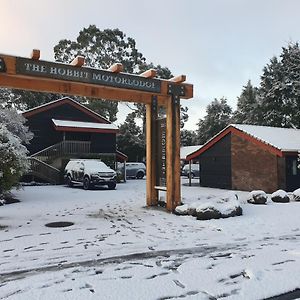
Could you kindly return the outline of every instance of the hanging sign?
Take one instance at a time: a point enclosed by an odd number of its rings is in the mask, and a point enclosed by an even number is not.
[[[37,61],[31,59],[21,58],[16,58],[16,73],[22,75],[28,75],[56,79],[72,81],[116,87],[121,88],[145,91],[156,93],[160,93],[161,89],[161,84],[160,80],[142,77],[135,75],[131,75],[124,73],[115,73],[103,70],[94,69],[85,67],[84,68],[58,63],[53,63],[39,60]]]

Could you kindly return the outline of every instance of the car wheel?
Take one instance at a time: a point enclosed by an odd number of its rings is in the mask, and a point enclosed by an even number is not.
[[[116,188],[116,183],[109,183],[108,185],[108,189],[112,190]]]
[[[66,179],[66,182],[67,186],[72,187],[73,186],[72,179],[70,175],[68,175]]]
[[[190,177],[192,180],[195,176],[194,173],[190,173]]]
[[[86,176],[85,178],[84,176],[83,187],[86,191],[87,190],[90,188],[90,181],[89,177]]]
[[[136,176],[137,179],[142,179],[144,177],[144,173],[140,171],[139,171]]]

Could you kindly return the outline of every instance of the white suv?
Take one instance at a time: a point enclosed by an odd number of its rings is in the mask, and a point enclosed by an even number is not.
[[[91,188],[97,185],[107,185],[109,189],[115,189],[116,185],[116,173],[113,169],[109,168],[106,164],[98,160],[88,159],[77,159],[75,160],[70,160],[66,166],[64,173],[64,177],[66,184],[70,187],[77,183],[83,184],[83,188],[86,190]]]

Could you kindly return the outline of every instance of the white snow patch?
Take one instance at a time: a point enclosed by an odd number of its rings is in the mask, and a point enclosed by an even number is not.
[[[236,218],[218,219],[201,222],[192,217],[180,217],[156,208],[146,208],[146,195],[145,180],[128,180],[127,184],[119,184],[114,192],[104,189],[85,191],[80,188],[69,188],[62,186],[43,186],[27,187],[13,193],[21,202],[0,207],[0,269],[1,279],[0,298],[9,299],[129,299],[133,300],[168,298],[205,299],[227,295],[226,299],[238,299],[257,300],[277,295],[299,288],[300,268],[300,226],[299,222],[300,206],[296,201],[285,205],[273,205],[257,206],[242,202],[243,216]],[[204,202],[222,201],[226,204],[233,203],[234,199],[229,195],[224,198],[224,190],[195,187],[182,186],[182,194],[186,205]],[[62,228],[47,228],[44,224],[56,221],[67,221],[74,222],[73,226]],[[45,267],[45,270],[14,275],[11,272]],[[241,199],[246,198],[248,192],[235,192]],[[66,264],[74,263],[73,267],[66,268]],[[53,265],[52,271],[46,269]]]

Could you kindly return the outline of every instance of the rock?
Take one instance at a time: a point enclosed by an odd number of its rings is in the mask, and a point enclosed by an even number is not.
[[[210,200],[205,203],[199,205],[196,210],[196,215],[197,219],[202,220],[225,218],[237,216],[242,215],[242,209],[239,202],[236,194],[232,192],[229,192],[222,195],[212,198],[206,200]]]
[[[177,215],[188,215],[188,210],[189,206],[188,204],[184,204],[184,205],[177,206],[175,209],[174,213]]]
[[[237,216],[241,216],[243,211],[242,212],[242,208],[239,206],[237,207],[229,213],[227,214],[222,214],[222,218],[225,218]]]
[[[290,199],[287,193],[283,190],[277,190],[277,191],[271,194],[271,199],[273,202],[280,203],[286,203],[290,202]]]
[[[198,220],[204,220],[217,219],[221,218],[222,215],[221,214],[218,210],[213,207],[208,207],[205,209],[197,209],[196,212],[196,216]]]
[[[195,202],[191,204],[190,204],[188,208],[188,215],[190,215],[196,217],[197,215],[197,214],[196,210],[199,205],[199,202]]]
[[[205,220],[214,219],[225,218],[242,215],[242,209],[240,206],[237,195],[233,192],[227,192],[222,195],[216,196],[211,196],[204,198],[198,198],[199,201],[188,204],[177,206],[175,210],[175,214],[180,215],[188,215],[195,216],[199,220]]]
[[[296,190],[293,192],[293,200],[296,201],[300,201],[300,188]]]
[[[266,204],[267,200],[267,195],[264,191],[260,190],[255,190],[251,192],[250,192],[247,199],[247,202],[253,204]]]

